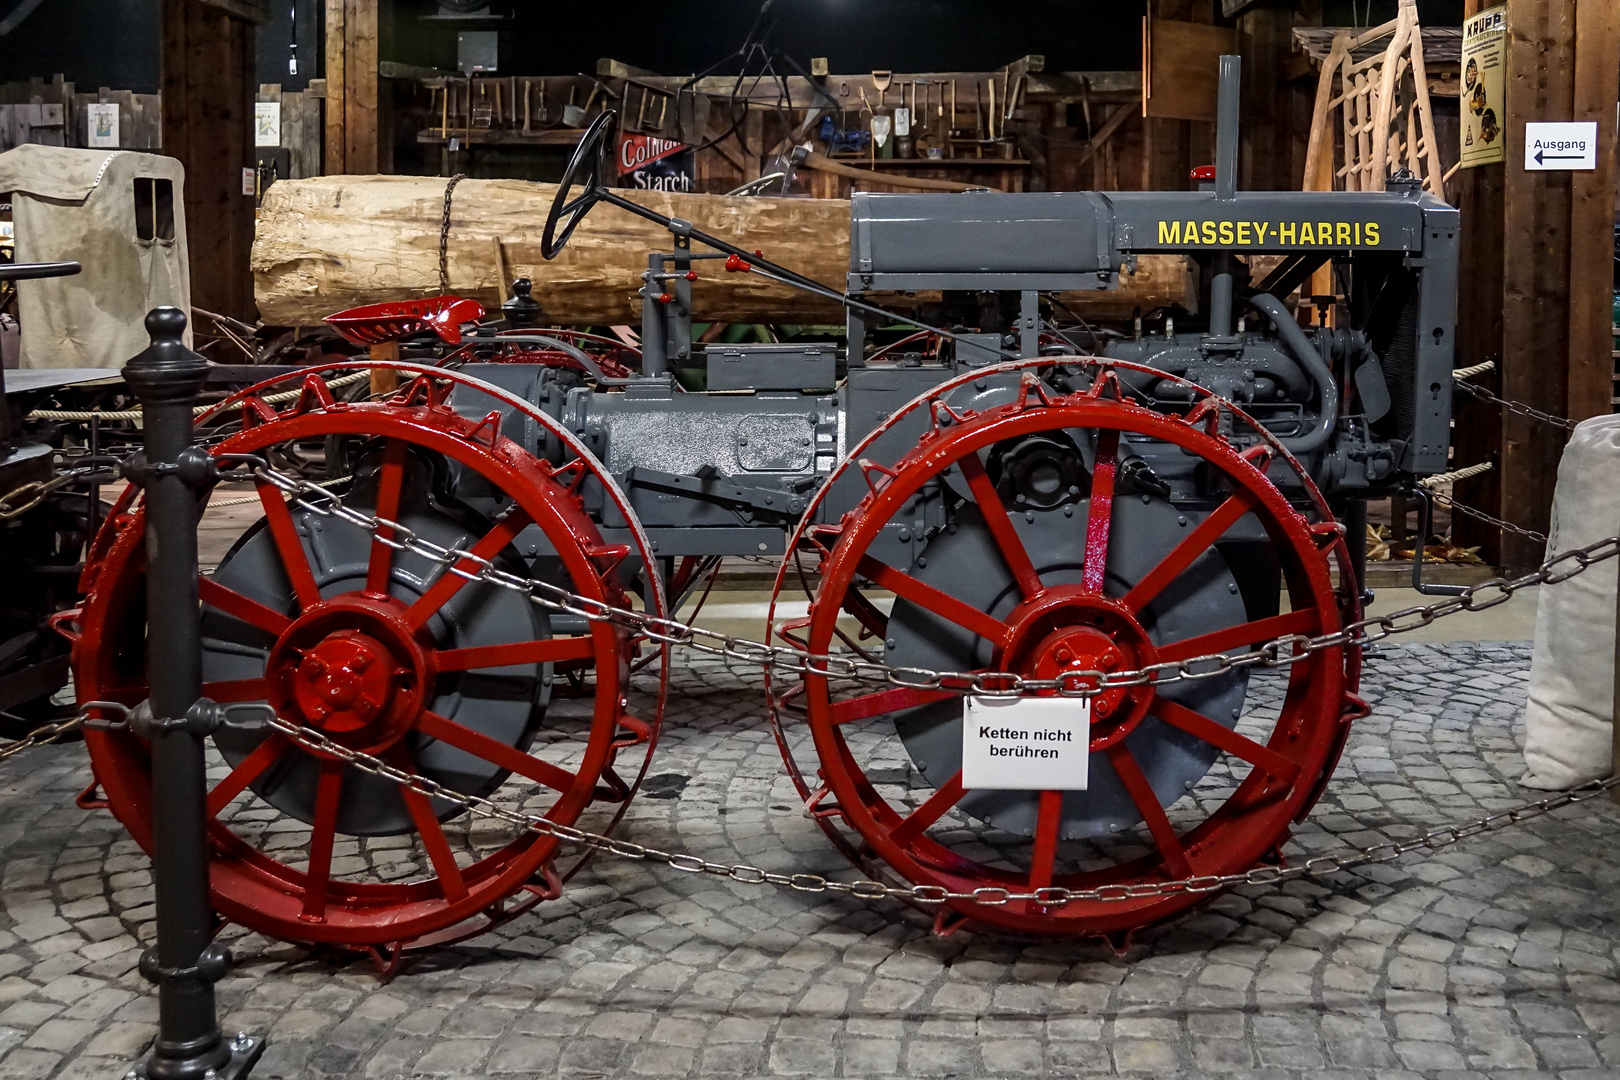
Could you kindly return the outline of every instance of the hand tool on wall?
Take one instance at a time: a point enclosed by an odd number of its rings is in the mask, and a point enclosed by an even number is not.
[[[983,85],[975,79],[975,121],[974,136],[976,141],[982,143],[986,137],[985,129],[983,93]]]
[[[874,70],[871,74],[873,84],[878,94],[878,101],[879,107],[883,106],[885,92],[892,83],[893,73],[889,70]]]
[[[582,126],[585,116],[585,109],[581,109],[575,102],[577,87],[570,83],[568,103],[562,108],[562,122],[566,127],[577,128]],[[588,109],[590,102],[588,98],[586,108]],[[594,98],[594,89],[592,95]]]
[[[1021,73],[1016,76],[1007,92],[1004,110],[1004,120],[1014,119],[1014,114],[1027,91],[1028,77],[1026,73]]]
[[[523,79],[523,121],[522,134],[527,136],[532,134],[532,82],[528,79]]]

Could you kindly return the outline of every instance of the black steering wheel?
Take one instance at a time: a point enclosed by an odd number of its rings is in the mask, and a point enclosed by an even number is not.
[[[546,260],[554,259],[567,244],[575,229],[587,214],[603,197],[608,135],[616,120],[616,112],[605,109],[587,128],[564,173],[546,221],[542,238],[542,254]],[[577,197],[569,199],[570,192],[576,184],[584,189]]]

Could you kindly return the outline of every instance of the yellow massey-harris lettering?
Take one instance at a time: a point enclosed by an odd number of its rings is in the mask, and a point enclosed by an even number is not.
[[[1266,246],[1269,240],[1280,247],[1325,246],[1350,248],[1380,245],[1381,227],[1374,221],[1295,221],[1165,220],[1157,221],[1157,243],[1161,245],[1241,247]]]

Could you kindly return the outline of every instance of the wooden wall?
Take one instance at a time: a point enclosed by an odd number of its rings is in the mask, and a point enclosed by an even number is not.
[[[119,146],[128,149],[159,149],[162,145],[161,96],[102,87],[95,93],[76,92],[75,84],[58,75],[47,81],[40,77],[0,84],[0,152],[25,143],[87,148],[86,107],[91,102],[116,103],[120,106]]]
[[[1620,5],[1569,0],[1508,0],[1506,163],[1459,171],[1456,177],[1464,246],[1459,301],[1459,367],[1494,359],[1500,370],[1483,384],[1547,412],[1580,420],[1612,411],[1614,368],[1610,330],[1612,231],[1614,217],[1617,72],[1615,57],[1620,51]],[[1557,469],[1567,437],[1563,430],[1458,396],[1457,464],[1495,459],[1499,470],[1457,486],[1457,497],[1531,530],[1547,532]],[[1598,122],[1599,168],[1584,172],[1527,172],[1522,165],[1527,122],[1572,119]],[[1487,528],[1458,522],[1459,543],[1482,543],[1510,575],[1535,567],[1545,554],[1542,544],[1519,537],[1495,538]],[[1489,5],[1468,0],[1467,15]]]
[[[255,102],[275,102],[281,104],[281,146],[289,150],[290,179],[323,175],[323,95],[310,91],[284,90],[280,83],[268,83],[258,86]]]
[[[251,321],[254,311],[249,261],[254,225],[252,193],[243,194],[243,169],[251,170],[254,163],[252,103],[255,89],[252,24],[223,8],[196,0],[163,0],[162,77],[164,149],[186,166],[185,202],[193,304],[206,310]]]
[[[1317,80],[1316,71],[1294,45],[1293,27],[1322,23],[1322,0],[1298,0],[1292,3],[1264,3],[1251,6],[1237,17],[1239,51],[1243,58],[1242,135],[1239,186],[1245,190],[1300,190]]]

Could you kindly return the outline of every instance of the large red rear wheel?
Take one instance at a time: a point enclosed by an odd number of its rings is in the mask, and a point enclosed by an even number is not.
[[[279,715],[453,790],[562,823],[609,829],[621,815],[652,746],[663,703],[664,675],[633,703],[628,670],[637,645],[607,623],[564,618],[512,590],[467,579],[477,564],[464,560],[451,568],[410,550],[395,550],[393,529],[370,532],[301,507],[263,479],[255,488],[263,516],[245,530],[214,572],[201,578],[204,695],[221,702],[270,702]],[[426,796],[307,749],[273,730],[224,728],[211,739],[208,807],[214,903],[226,918],[279,939],[398,950],[474,935],[552,895],[584,855],[562,851],[554,838],[477,819],[447,800]],[[505,401],[501,392],[460,376],[435,372],[383,403],[334,403],[321,377],[308,376],[297,401],[278,414],[256,390],[237,400],[244,428],[211,447],[215,455],[266,455],[285,445],[326,446],[328,470],[350,474],[334,488],[348,505],[399,524],[430,543],[463,550],[516,574],[538,577],[597,602],[630,607],[625,587],[633,571],[650,578],[654,562],[634,527],[628,543],[607,544],[583,509],[581,487],[589,481],[604,499],[623,499],[586,453],[557,469],[500,435],[498,417],[459,416],[443,399],[445,378]],[[80,698],[137,703],[146,697],[144,511],[133,501],[111,520],[97,548],[91,592],[79,616],[74,670]],[[89,732],[92,766],[108,805],[145,849],[152,846],[150,746],[132,732]],[[656,587],[648,607],[661,615]]]
[[[1248,418],[1208,398],[1186,418],[1137,406],[1107,374],[1079,393],[1059,394],[1026,369],[1017,400],[972,414],[946,408],[952,383],[913,404],[931,419],[917,447],[888,467],[861,461],[871,493],[835,527],[804,527],[797,539],[802,552],[819,555],[820,581],[806,620],[777,628],[815,654],[853,648],[893,666],[934,671],[1006,671],[1048,680],[1069,669],[1122,671],[1251,647],[1283,636],[1330,634],[1356,601],[1333,588],[1328,561],[1340,530],[1297,511],[1265,474],[1280,449],[1263,439],[1242,453],[1218,431]],[[1279,854],[1292,822],[1310,808],[1336,761],[1355,702],[1356,657],[1334,647],[1254,682],[1241,670],[1213,678],[1111,689],[1093,699],[1086,790],[969,790],[962,783],[964,699],[949,691],[836,684],[815,674],[773,689],[780,742],[806,794],[823,827],[868,873],[955,892],[1144,886],[1197,875],[1241,873]],[[941,931],[968,922],[1042,936],[1120,935],[1186,910],[1200,894],[1173,893],[1058,904],[951,902],[939,912]],[[1173,492],[1153,465],[1194,481]]]

